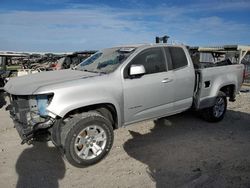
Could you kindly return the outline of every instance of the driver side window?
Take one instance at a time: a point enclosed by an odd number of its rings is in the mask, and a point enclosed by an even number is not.
[[[146,74],[150,74],[162,72],[167,71],[163,51],[162,53],[162,48],[149,48],[151,49],[147,49],[138,54],[128,65],[125,69],[124,76],[125,78],[129,78],[130,72],[129,74],[129,69],[131,65],[143,65],[145,68]]]

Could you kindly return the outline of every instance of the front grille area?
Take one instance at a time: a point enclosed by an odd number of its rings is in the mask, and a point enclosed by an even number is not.
[[[11,104],[12,108],[11,112],[10,112],[14,119],[23,124],[27,125],[28,123],[27,119],[27,115],[30,111],[29,102],[28,96],[15,96],[13,95],[9,98],[11,98]]]
[[[38,105],[37,96],[33,95],[25,96],[9,95],[10,100],[10,104],[7,108],[10,112],[10,114],[13,120],[15,127],[23,141],[21,142],[24,143],[36,136],[38,134],[39,130],[44,129],[44,130],[49,128],[53,125],[54,121],[51,118],[40,116]]]

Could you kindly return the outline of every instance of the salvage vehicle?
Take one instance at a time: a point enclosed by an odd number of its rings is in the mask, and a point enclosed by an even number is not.
[[[57,60],[56,62],[51,65],[51,69],[53,70],[57,70],[73,68],[74,67],[81,63],[81,62],[93,54],[97,52],[95,51],[77,51],[79,52],[74,52],[66,55]]]
[[[113,130],[141,121],[164,117],[180,113],[189,109],[193,109],[201,113],[204,119],[211,122],[217,122],[223,119],[227,109],[227,98],[231,101],[235,101],[235,97],[242,84],[244,67],[242,64],[234,64],[211,67],[194,67],[190,54],[186,47],[181,45],[157,44],[144,44],[142,45],[132,45],[110,48],[99,51],[85,60],[74,69],[62,70],[51,72],[44,72],[10,79],[4,88],[10,98],[10,104],[7,108],[22,139],[22,143],[30,143],[43,134],[57,146],[71,164],[78,167],[83,167],[97,163],[105,157],[111,149],[114,137]]]
[[[18,69],[17,72],[17,77],[22,76],[29,75],[30,74],[34,74],[40,72],[41,72],[40,69],[35,70],[33,69]]]
[[[13,53],[1,52],[0,55],[0,91],[2,90],[5,84],[6,80],[7,79],[12,76],[15,75],[16,75],[18,69],[22,68],[21,67],[17,65],[13,65],[12,62],[12,58],[14,57],[18,58],[19,57],[25,57],[26,55],[27,54]]]

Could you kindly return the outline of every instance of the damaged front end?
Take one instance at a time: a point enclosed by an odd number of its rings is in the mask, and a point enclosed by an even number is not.
[[[46,109],[53,97],[53,94],[49,95],[9,95],[10,99],[10,105],[5,109],[10,111],[11,118],[13,119],[16,128],[22,140],[22,144],[26,143],[30,143],[31,141],[36,139],[40,136],[42,135],[48,138],[50,134],[49,132],[49,128],[55,123],[55,119],[50,116],[48,111]]]

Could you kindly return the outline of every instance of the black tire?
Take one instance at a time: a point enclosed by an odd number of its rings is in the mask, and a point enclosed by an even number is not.
[[[227,109],[227,99],[225,93],[224,93],[220,91],[217,97],[216,98],[214,106],[207,108],[202,111],[202,115],[203,119],[204,119],[209,122],[218,122],[222,120],[223,119]],[[220,109],[222,110],[220,110],[218,109],[218,105],[222,105]],[[221,104],[218,103],[221,102]]]
[[[105,157],[109,152],[112,147],[114,137],[112,125],[109,120],[108,120],[97,112],[89,112],[78,115],[74,117],[68,122],[66,127],[70,127],[67,131],[65,128],[62,132],[63,150],[66,158],[71,165],[78,167],[85,167],[97,163]],[[82,135],[84,130],[85,135],[88,130],[89,132],[90,128],[95,129],[92,127],[97,127],[96,130],[91,130],[92,132],[94,131],[98,132],[98,129],[104,131],[105,139],[107,141],[102,141],[106,144],[101,146],[104,147],[100,150],[101,147],[97,144],[102,143],[96,140],[96,142],[93,137],[91,142],[82,144],[82,141],[78,141]],[[87,155],[92,153],[92,158],[94,154],[93,145],[100,147],[99,149],[100,153],[95,155],[94,158],[89,159],[85,159],[81,157],[77,154],[78,148],[80,153],[83,148],[87,148],[88,152],[86,156],[83,151],[81,155],[82,157],[83,153],[85,158],[89,156]],[[79,146],[83,147],[79,149],[77,145],[76,147],[76,142],[80,142]],[[82,140],[87,140],[87,136],[85,136]],[[92,146],[92,149],[89,147]],[[86,142],[88,141],[83,141]],[[96,146],[95,149],[96,151]]]

